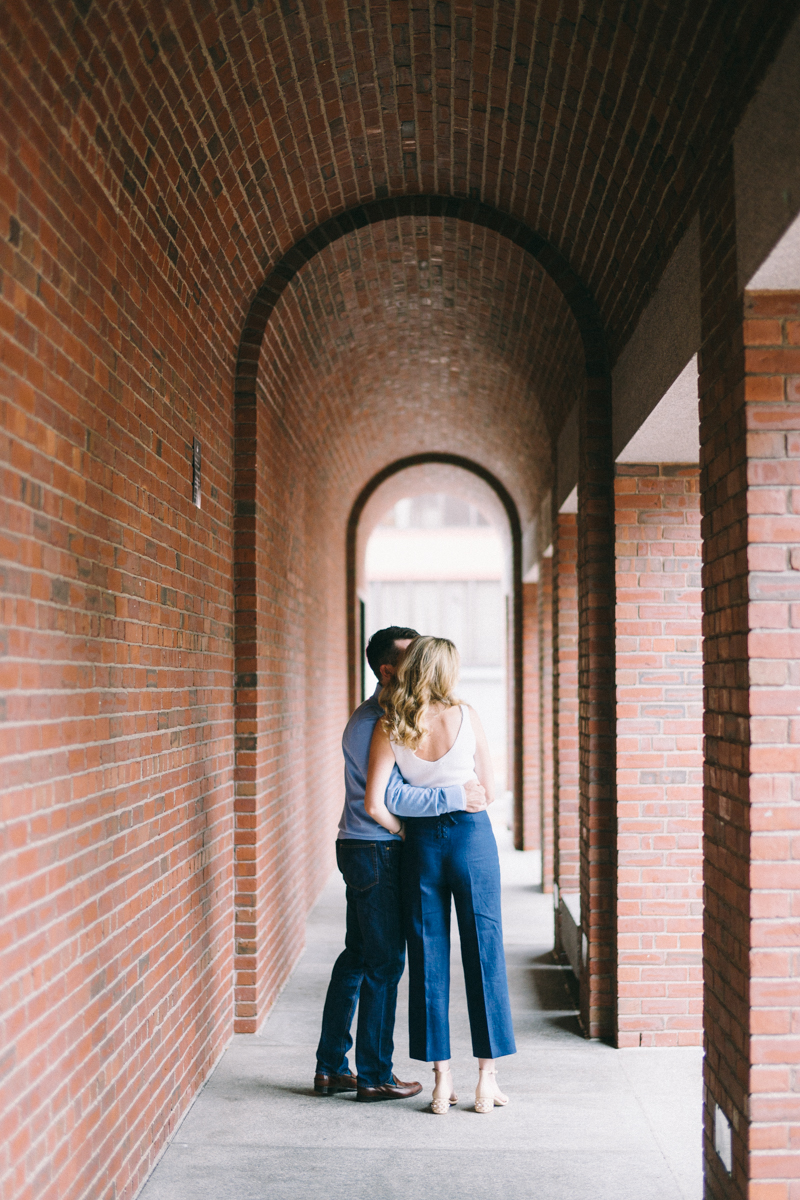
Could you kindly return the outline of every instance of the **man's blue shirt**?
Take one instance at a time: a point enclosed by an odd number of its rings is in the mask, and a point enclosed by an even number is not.
[[[375,726],[382,712],[378,700],[381,688],[379,684],[372,696],[357,708],[347,723],[342,740],[345,768],[345,801],[338,834],[339,839],[386,840],[399,840],[397,835],[392,834],[367,815],[364,804],[371,740]],[[460,785],[444,788],[419,788],[406,784],[395,765],[387,788],[385,802],[390,811],[400,817],[425,817],[441,815],[447,812],[465,810],[466,802],[464,788]]]

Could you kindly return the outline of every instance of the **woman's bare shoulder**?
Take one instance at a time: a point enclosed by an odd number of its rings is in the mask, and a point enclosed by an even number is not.
[[[373,744],[377,744],[383,742],[389,743],[390,739],[389,734],[384,725],[383,720],[379,718],[373,727],[372,740]]]

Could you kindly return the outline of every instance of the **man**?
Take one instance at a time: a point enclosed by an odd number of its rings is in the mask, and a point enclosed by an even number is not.
[[[381,713],[378,697],[382,687],[389,681],[410,641],[420,635],[413,629],[393,626],[373,634],[366,651],[368,661],[379,682],[372,696],[353,713],[341,739],[345,762],[345,800],[337,842],[337,863],[346,883],[347,910],[345,948],[334,965],[324,1008],[314,1087],[319,1095],[356,1090],[358,1101],[367,1102],[406,1098],[420,1093],[422,1084],[397,1081],[392,1072],[393,1038],[397,988],[404,969],[405,948],[400,899],[400,854],[403,840],[380,826],[365,812],[364,799],[372,733]],[[460,810],[479,811],[487,806],[484,790],[477,781],[450,788],[422,789],[406,785],[395,767],[386,792],[386,806],[399,817],[427,817]],[[350,1072],[347,1055],[352,1045],[350,1027],[357,1003],[359,1008],[356,1041],[357,1077]]]

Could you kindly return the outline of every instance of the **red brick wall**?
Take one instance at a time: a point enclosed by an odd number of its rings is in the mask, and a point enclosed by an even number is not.
[[[617,914],[619,1045],[699,1045],[702,1041],[702,657],[701,649],[699,468],[685,466],[618,464],[616,483],[616,626],[618,881]]]
[[[579,472],[578,495],[579,718],[581,927],[586,946],[580,980],[581,1023],[590,1037],[616,1037],[616,872],[614,612],[614,485],[611,437],[611,382],[597,368],[579,407]]]
[[[0,136],[1,407],[0,482],[0,686],[3,690],[0,1003],[3,1015],[2,1190],[7,1197],[132,1196],[232,1033],[234,858],[232,385],[244,303],[264,274],[253,253],[239,253],[207,180],[191,187],[178,97],[162,109],[157,87],[171,87],[161,56],[151,66],[157,80],[145,104],[129,73],[141,68],[140,27],[121,55],[126,26],[107,31],[102,5],[91,6],[90,32],[74,6],[47,6],[38,16],[19,3],[3,11],[4,119]],[[333,830],[342,798],[338,735],[346,715],[343,596],[347,495],[328,503],[332,480],[293,494],[304,460],[274,410],[262,416],[258,545],[261,575],[257,712],[238,714],[265,730],[248,798],[248,744],[239,744],[237,892],[258,897],[260,974],[243,969],[239,1004],[259,1003],[260,1018],[302,949],[304,913],[331,866]],[[203,507],[191,502],[191,445],[196,436],[203,446]],[[88,79],[80,53],[105,38]]]
[[[305,916],[333,864],[333,824],[342,800],[340,737],[346,715],[345,626],[345,521],[341,499],[335,503],[326,490],[312,486],[318,476],[283,423],[275,419],[274,407],[262,392],[259,404],[244,411],[258,414],[254,431],[238,405],[237,456],[253,462],[237,463],[236,516],[236,661],[235,1032],[257,1031],[304,945]]]
[[[800,959],[798,955],[800,763],[800,548],[800,291],[745,294],[743,395],[747,435],[747,561],[750,568],[747,641],[749,685],[749,1003],[749,1200],[796,1200],[800,1193],[796,1134],[800,1117],[797,1083],[797,1017],[800,992]]]
[[[340,243],[300,273],[275,308],[245,394],[236,373],[245,302],[263,280],[263,255],[243,240],[229,195],[219,198],[217,168],[238,203],[240,174],[224,156],[197,173],[176,123],[182,101],[142,100],[120,61],[125,96],[110,74],[92,95],[121,148],[84,162],[81,146],[98,135],[98,113],[72,90],[81,117],[56,124],[17,67],[7,64],[13,90],[36,114],[12,107],[11,143],[3,143],[2,264],[4,479],[3,545],[11,719],[3,732],[12,764],[4,779],[9,834],[4,849],[16,857],[4,906],[15,929],[47,928],[55,906],[61,922],[0,964],[8,981],[6,1040],[16,1056],[8,1087],[16,1198],[41,1171],[61,1200],[113,1183],[119,1196],[132,1195],[231,1032],[233,951],[236,956],[236,1029],[257,1029],[302,948],[305,911],[332,866],[333,834],[342,796],[339,736],[346,716],[345,535],[349,510],[367,478],[395,458],[439,444],[485,458],[491,430],[494,462],[529,515],[536,496],[547,424],[530,394],[524,309],[539,295],[557,375],[556,400],[581,368],[577,328],[557,287],[525,251],[484,226],[479,237],[465,221],[406,217]],[[464,369],[462,380],[435,342],[440,313],[459,294],[475,331],[515,330]],[[398,248],[408,270],[408,352],[402,372],[393,368],[395,326],[375,337],[374,320],[397,294],[394,263]],[[424,340],[439,355],[440,425],[431,427],[431,389],[413,390]],[[204,446],[204,507],[192,507],[189,449],[195,435]],[[383,344],[394,388],[363,402]],[[73,1046],[97,1040],[104,1048],[81,1059],[60,1048],[63,1025]],[[77,35],[101,38],[104,18],[96,5],[91,36],[68,8]],[[145,40],[127,46],[146,89]],[[47,1101],[35,1092],[43,1056],[50,1064]],[[167,58],[158,50],[151,69],[168,90]],[[510,406],[498,420],[498,378]],[[70,192],[47,164],[63,162]],[[32,977],[45,981],[31,1002],[25,994]],[[447,272],[427,270],[434,256],[446,258]],[[150,31],[172,46],[170,29]],[[217,114],[214,76],[205,75]],[[236,712],[231,702],[236,648]]]
[[[63,79],[74,68],[55,52],[37,63],[35,50],[25,73],[5,53],[0,209],[2,456],[0,461],[2,622],[0,685],[6,697],[0,744],[2,758],[2,950],[0,954],[1,1043],[4,1049],[3,1196],[68,1199],[93,1195],[131,1196],[231,1034],[232,809],[230,401],[224,364],[235,353],[235,330],[215,328],[214,309],[186,290],[186,273],[174,270],[164,227],[143,218],[148,205],[114,149],[96,167],[95,120]],[[191,504],[191,448],[199,437],[203,458],[202,508]],[[157,156],[150,170],[169,193],[163,160]],[[132,116],[120,100],[119,119]]]
[[[543,891],[552,894],[554,879],[553,773],[553,684],[552,619],[553,559],[549,556],[541,559],[538,589],[540,666],[539,671],[540,744],[541,748],[540,767],[542,877]]]
[[[341,791],[338,733],[344,716],[343,538],[349,508],[365,481],[400,454],[439,448],[487,457],[523,507],[536,508],[551,435],[583,377],[583,357],[602,359],[599,329],[622,346],[683,228],[705,166],[725,139],[792,14],[748,0],[735,13],[721,0],[656,24],[555,22],[545,9],[479,7],[469,16],[368,6],[343,19],[334,5],[305,18],[290,7],[8,1],[0,10],[3,101],[0,153],[3,636],[3,945],[0,973],[7,1057],[3,1197],[131,1196],[231,1031],[234,864],[238,923],[240,1021],[259,1022],[302,945],[301,911],[326,874]],[[594,392],[582,419],[581,752],[587,837],[582,873],[591,952],[590,1029],[604,1031],[613,987],[613,744],[606,705],[614,690],[610,657],[608,404]],[[507,215],[512,251],[494,212],[478,234],[449,207],[430,222],[417,210],[399,233],[345,241],[307,272],[264,343],[255,447],[235,446],[231,398],[247,308],[268,272],[303,235],[358,204],[416,192],[478,197]],[[573,204],[587,146],[624,134],[587,91],[578,113],[564,71],[543,71],[542,55],[603,56],[611,33],[622,59],[635,63],[650,47],[668,65],[656,107],[670,114],[658,137],[675,151],[676,168],[646,182],[659,244],[630,237],[630,202],[650,167],[649,136],[601,183],[609,214],[599,240],[596,205]],[[710,424],[709,498],[716,613],[725,613],[725,578],[741,580],[741,545],[722,545],[737,522],[713,496],[727,451]],[[721,763],[745,770],[741,666],[734,690],[714,698]],[[717,228],[707,219],[708,408],[735,426],[714,361]],[[742,849],[718,834],[745,828],[742,807],[707,832],[723,877],[741,888]],[[610,108],[621,105],[630,132],[645,128],[653,101],[646,90],[626,109],[624,73],[608,75]],[[196,435],[203,445],[205,489],[200,511],[190,504],[189,446]],[[563,153],[536,137],[539,110],[560,114]],[[741,964],[720,961],[719,1003],[741,993]],[[720,887],[720,903],[741,949],[741,899]],[[231,677],[234,623],[242,670],[237,688],[235,781]],[[735,73],[722,69],[733,36],[748,49]],[[461,342],[436,343],[448,308]],[[691,72],[668,69],[684,63],[686,37],[698,48]],[[739,805],[741,772],[723,798]],[[582,315],[582,340],[562,293]],[[589,274],[570,272],[558,247]]]
[[[750,841],[747,487],[747,447],[741,297],[737,293],[732,160],[701,211],[701,270],[703,342],[700,355],[701,487],[703,554],[703,635],[705,713],[704,812],[704,913],[705,1165],[708,1195],[753,1200],[749,1185],[749,979],[750,931],[749,859]],[[730,1180],[714,1148],[714,1107],[717,1103],[733,1125],[734,1176]]]
[[[284,212],[266,247],[247,204],[263,209],[237,138],[252,142],[253,105],[241,110],[242,130],[231,127],[210,62],[198,52],[190,68],[165,11],[145,36],[115,9],[113,32],[101,3],[90,7],[88,27],[71,4],[43,15],[70,26],[53,55],[36,16],[18,2],[7,40],[27,66],[3,58],[10,107],[2,145],[2,241],[4,618],[7,626],[4,811],[13,863],[3,901],[15,944],[2,966],[8,1022],[3,1031],[15,1064],[8,1078],[15,1197],[46,1176],[61,1200],[110,1185],[131,1196],[231,1032],[233,950],[238,1030],[257,1028],[302,948],[304,914],[332,864],[333,834],[342,796],[339,737],[345,714],[344,536],[350,507],[367,478],[393,458],[439,444],[486,457],[488,429],[496,435],[495,465],[529,509],[536,498],[546,422],[530,394],[526,304],[545,314],[554,397],[568,404],[571,374],[581,375],[579,337],[560,291],[526,251],[484,227],[479,235],[464,221],[407,217],[340,244],[298,276],[275,310],[235,426],[231,402],[246,302],[262,282],[266,263],[303,230]],[[398,247],[408,269],[409,353],[381,402],[363,400],[383,344],[387,363],[396,346],[394,325],[377,338],[372,320],[397,293],[394,262]],[[460,376],[434,340],[442,312],[458,293],[474,329],[493,344]],[[412,393],[408,383],[419,378],[420,331],[440,360],[441,424],[431,429],[431,389]],[[204,448],[204,506],[191,506],[190,446],[196,435]],[[94,54],[90,101],[75,79]],[[516,414],[497,419],[498,378]],[[172,68],[190,92],[201,75],[205,93],[174,93]],[[447,274],[427,269],[446,243]],[[231,685],[236,626],[236,744]],[[374,308],[357,321],[367,290]],[[186,14],[192,54],[200,43]],[[70,1046],[100,1045],[82,1058]],[[354,340],[364,352],[355,371]]]
[[[524,583],[522,587],[523,621],[523,809],[521,850],[541,850],[542,817],[541,798],[541,742],[539,612],[538,583]]]
[[[573,514],[558,514],[555,524],[553,567],[554,573],[553,606],[553,641],[554,655],[553,678],[554,746],[554,876],[561,892],[580,893],[579,762],[578,715],[578,600],[577,577],[577,516]]]
[[[800,880],[795,864],[798,758],[795,714],[798,704],[796,627],[798,602],[796,494],[800,478],[800,394],[800,293],[737,294],[733,163],[729,161],[701,214],[704,339],[701,360],[701,474],[704,550],[704,683],[706,691],[704,1001],[706,1056],[705,1158],[708,1196],[755,1200],[794,1200],[798,1196],[796,1138],[798,1111],[796,1083],[797,897]],[[727,1115],[733,1130],[733,1175],[730,1179],[713,1147],[716,1105]]]

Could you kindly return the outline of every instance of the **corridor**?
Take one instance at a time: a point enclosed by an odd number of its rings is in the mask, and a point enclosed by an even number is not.
[[[0,1200],[255,1200],[349,1193],[354,1171],[365,1200],[387,1174],[414,1180],[412,1200],[445,1195],[544,1200],[800,1200],[800,106],[800,0],[235,0],[2,0],[0,13]],[[370,1107],[308,1095],[324,980],[341,939],[341,892],[330,879],[343,796],[341,730],[373,685],[364,650],[377,621],[443,629],[446,614],[475,703],[492,707],[492,754],[514,799],[504,825],[509,947],[521,1052],[503,1071],[513,1106],[481,1121],[467,1110],[469,1071],[458,1069],[462,1106],[437,1124],[421,1104]],[[428,534],[461,513],[449,558]]]
[[[322,1005],[332,962],[340,948],[344,921],[343,887],[336,872],[310,915],[306,950],[259,1036],[237,1035],[186,1117],[141,1194],[141,1200],[407,1200],[701,1200],[701,1050],[694,1048],[622,1051],[582,1038],[566,971],[553,960],[552,900],[535,884],[536,856],[513,851],[505,811],[492,816],[501,851],[504,892],[504,933],[519,1054],[499,1064],[501,1083],[510,1097],[509,1107],[484,1118],[472,1112],[473,1068],[458,947],[453,948],[453,1063],[460,1102],[448,1117],[436,1118],[429,1112],[430,1070],[406,1058],[405,976],[398,1006],[396,1072],[401,1079],[421,1079],[425,1092],[411,1101],[363,1105],[344,1095],[326,1099],[316,1097],[310,1085]]]

